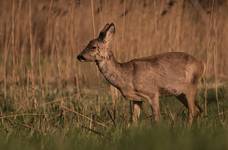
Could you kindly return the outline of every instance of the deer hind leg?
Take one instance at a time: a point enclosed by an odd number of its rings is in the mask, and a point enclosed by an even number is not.
[[[194,117],[197,117],[202,111],[201,107],[198,104],[196,100],[197,89],[195,86],[191,88],[190,89],[186,94],[187,101],[189,113],[188,116],[188,122],[189,126],[191,126],[193,121]]]
[[[195,111],[194,102],[194,98],[192,93],[187,94],[189,95],[185,95],[187,96],[188,110],[188,125],[191,126],[194,118]]]
[[[198,103],[198,102],[199,101],[195,100],[195,104],[197,113],[196,116],[199,116],[203,111],[203,110]]]
[[[133,101],[133,109],[132,120],[134,124],[137,124],[140,116],[141,111],[142,101]]]
[[[192,116],[188,116],[189,125],[190,124],[192,124],[192,121],[194,117],[198,117],[203,111],[202,109],[199,105],[196,99],[196,92],[192,92],[194,93],[190,93],[189,92],[188,97],[187,99],[185,94],[181,94],[177,96],[176,96],[179,101],[187,108],[189,109],[189,115],[190,115]],[[192,108],[193,107],[195,108]],[[195,112],[192,112],[193,111]]]
[[[177,95],[176,97],[187,109],[188,107],[188,102],[186,97],[185,94],[179,94],[181,95]],[[203,112],[203,110],[198,103],[196,99],[195,100],[196,113],[196,117],[197,116]]]
[[[176,98],[187,108],[188,108],[188,104],[187,99],[185,95],[186,94],[179,94],[181,95],[177,95]]]

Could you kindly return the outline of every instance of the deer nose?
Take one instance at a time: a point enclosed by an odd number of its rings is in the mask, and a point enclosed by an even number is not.
[[[83,55],[78,55],[77,58],[79,61],[84,61],[85,59]]]

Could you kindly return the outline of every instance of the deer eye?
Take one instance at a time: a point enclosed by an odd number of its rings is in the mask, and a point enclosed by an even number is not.
[[[94,46],[93,45],[92,49],[96,49],[98,47]]]

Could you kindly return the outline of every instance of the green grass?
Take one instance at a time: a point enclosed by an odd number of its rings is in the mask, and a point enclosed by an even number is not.
[[[228,149],[227,137],[228,139],[228,130],[224,128],[220,127],[212,127],[208,128],[200,127],[195,127],[191,129],[184,128],[178,127],[170,128],[165,125],[159,126],[150,127],[146,126],[141,126],[136,128],[120,129],[116,129],[112,131],[112,136],[106,137],[102,137],[89,133],[86,134],[79,130],[72,130],[65,134],[61,133],[50,134],[46,135],[33,135],[21,136],[12,134],[5,136],[1,136],[0,145],[1,149],[17,150],[21,149],[25,150],[52,149],[60,150],[65,149],[76,149],[80,150],[89,149],[93,149],[97,150],[104,149],[118,150],[123,149],[162,149],[160,150],[169,149],[175,149],[198,150],[205,149],[209,150],[220,149]]]
[[[23,95],[23,90],[18,88],[13,88],[11,92],[7,96],[5,100],[2,95],[0,108],[2,113],[0,119],[0,149],[16,150],[23,149],[23,150],[54,149],[60,150],[65,149],[109,149],[113,150],[126,149],[183,149],[189,150],[196,149],[228,149],[228,145],[227,141],[228,135],[228,122],[227,111],[228,105],[226,88],[223,87],[218,90],[219,96],[220,116],[218,113],[215,93],[212,89],[208,94],[208,116],[203,115],[195,121],[191,129],[186,127],[187,110],[173,97],[161,97],[161,107],[162,119],[160,124],[154,124],[148,116],[152,113],[149,106],[146,101],[143,107],[143,111],[140,122],[138,126],[133,126],[129,124],[130,115],[129,114],[129,102],[120,97],[117,102],[117,110],[116,117],[113,122],[112,102],[110,96],[102,92],[94,94],[82,91],[80,96],[76,95],[73,89],[64,88],[63,90],[49,88],[42,92],[37,88],[33,94],[29,95]],[[18,104],[16,99],[30,97],[28,107],[24,104]],[[203,93],[200,93],[198,97],[201,107],[204,104]],[[32,101],[33,99],[37,101],[37,104]]]

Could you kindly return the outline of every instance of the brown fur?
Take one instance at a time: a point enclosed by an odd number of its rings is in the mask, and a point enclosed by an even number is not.
[[[174,95],[188,108],[189,112],[188,121],[190,126],[192,124],[193,118],[196,114],[202,110],[196,102],[195,99],[197,91],[197,84],[203,73],[203,64],[192,56],[183,52],[169,52],[153,56],[142,58],[134,59],[128,62],[122,63],[117,62],[110,49],[110,42],[113,37],[115,32],[115,28],[114,24],[107,24],[101,32],[98,38],[91,41],[88,45],[81,53],[77,58],[81,61],[95,61],[100,71],[104,76],[110,84],[117,88],[121,92],[123,96],[130,100],[133,100],[133,121],[137,122],[138,118],[140,114],[141,104],[141,99],[148,100],[151,105],[154,115],[155,121],[159,121],[160,117],[159,98],[160,94],[164,91],[168,91],[169,93]]]

